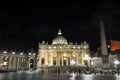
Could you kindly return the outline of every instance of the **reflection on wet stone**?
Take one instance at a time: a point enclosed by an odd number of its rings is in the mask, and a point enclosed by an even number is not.
[[[62,74],[64,73],[58,74],[49,74],[44,72],[43,75],[41,72],[37,72],[33,71],[35,72],[25,71],[21,72],[23,71],[19,72],[15,72],[5,73],[0,73],[0,80],[119,80],[120,78],[120,76],[117,74],[112,75],[114,74],[84,74],[86,73],[78,74],[73,72],[69,74]]]

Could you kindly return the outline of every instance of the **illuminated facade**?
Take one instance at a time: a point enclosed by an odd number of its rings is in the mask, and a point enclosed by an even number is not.
[[[83,43],[79,44],[76,43],[74,44],[70,42],[69,44],[66,38],[62,36],[62,33],[60,29],[58,32],[58,33],[57,37],[54,38],[52,42],[52,44],[48,44],[48,43],[44,41],[40,43],[39,43],[38,47],[39,45],[38,54],[38,61],[37,65],[39,69],[39,67],[44,67],[49,66],[47,67],[54,66],[69,66],[73,65],[80,66],[84,66],[88,65],[89,66],[90,64],[89,59],[90,61],[89,53],[90,49],[89,51],[89,44],[84,41]]]
[[[90,65],[89,48],[89,44],[84,41],[83,43],[79,44],[76,43],[74,44],[71,42],[68,43],[67,39],[64,37],[62,35],[61,31],[59,30],[57,37],[54,38],[52,42],[52,44],[45,43],[45,41],[44,41],[37,46],[39,46],[38,51],[38,55],[34,52],[27,52],[7,51],[8,50],[2,51],[1,49],[0,54],[0,70],[23,70],[34,69],[42,67],[44,67],[49,66],[47,67],[54,66],[87,66],[85,65],[89,66]]]
[[[36,53],[30,52],[26,52],[28,53],[23,52],[9,51],[0,51],[0,70],[27,70],[32,68],[32,69],[36,68],[35,64],[36,66]]]

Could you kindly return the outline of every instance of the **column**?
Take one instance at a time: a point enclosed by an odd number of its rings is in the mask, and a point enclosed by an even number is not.
[[[66,60],[66,65],[68,65],[68,55],[67,53]]]
[[[41,55],[39,55],[38,67],[38,68],[41,67]],[[29,61],[29,56],[28,58],[28,63]],[[28,67],[29,69],[29,66]]]
[[[51,59],[51,64],[53,67],[53,54],[52,52]]]
[[[76,53],[76,65],[78,65],[78,53]]]
[[[79,56],[80,60],[79,58],[80,64],[81,66],[82,64],[82,54],[80,50]]]
[[[19,57],[17,57],[17,62],[16,63],[17,67],[16,67],[18,71],[19,67]]]
[[[20,57],[18,57],[18,69],[20,69]]]
[[[75,51],[75,63],[76,61],[75,66],[77,63],[77,53]]]
[[[16,64],[16,71],[18,67],[17,68],[18,58],[19,57],[16,57],[16,61],[15,66]]]
[[[30,58],[28,58],[28,67],[30,70]]]
[[[12,69],[12,57],[10,57],[9,64],[9,69]]]
[[[57,64],[59,67],[60,63],[60,53],[57,53]]]
[[[36,53],[34,58],[34,62],[35,62],[34,68],[37,69],[37,54]],[[48,57],[48,58],[50,58]],[[48,59],[49,60],[49,59]],[[27,66],[26,67],[27,67]]]
[[[27,69],[29,69],[29,58],[28,56],[26,60],[27,62]],[[40,64],[39,65],[40,67]]]
[[[14,57],[14,69],[18,68],[17,67],[16,63],[17,61],[17,57]]]
[[[2,56],[0,56],[0,70],[2,67]]]
[[[70,52],[70,64],[71,66],[72,56],[72,52]]]
[[[66,65],[68,65],[68,54],[69,53],[65,52],[66,56]]]
[[[13,67],[13,57],[11,57],[11,61],[10,65],[12,66],[10,68],[12,71]]]
[[[48,53],[46,51],[45,63],[45,65],[48,65]]]
[[[27,69],[27,65],[28,61],[27,63],[27,57],[25,57],[25,69]]]
[[[21,69],[23,69],[23,57],[21,57]]]
[[[24,70],[25,64],[24,66],[25,61],[24,63],[25,60],[23,56],[22,59],[22,67]]]
[[[4,57],[4,56],[2,56],[2,67],[3,69]]]
[[[58,65],[58,52],[55,54],[57,54],[56,59],[57,60],[56,63],[57,67]]]
[[[62,67],[63,65],[63,52],[62,54]]]
[[[16,67],[16,58],[14,56],[13,61],[13,71]]]
[[[23,68],[22,64],[23,60],[21,56],[20,63],[20,69],[24,69]]]
[[[19,60],[19,69],[23,68],[22,67],[21,65],[22,63],[22,57],[20,57]]]

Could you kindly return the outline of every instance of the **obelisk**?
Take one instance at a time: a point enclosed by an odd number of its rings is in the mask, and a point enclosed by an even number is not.
[[[102,63],[108,63],[108,54],[106,41],[105,30],[103,20],[101,18],[100,23],[100,34],[101,46],[101,53],[102,57],[101,55],[102,59]]]

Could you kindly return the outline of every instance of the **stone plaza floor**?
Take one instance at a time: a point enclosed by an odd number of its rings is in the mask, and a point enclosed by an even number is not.
[[[46,74],[48,73],[41,74],[41,72],[37,71],[21,71],[17,72],[13,72],[5,73],[0,73],[0,80],[120,80],[120,75],[116,74],[79,74],[79,75],[72,73],[68,75],[69,74]]]

